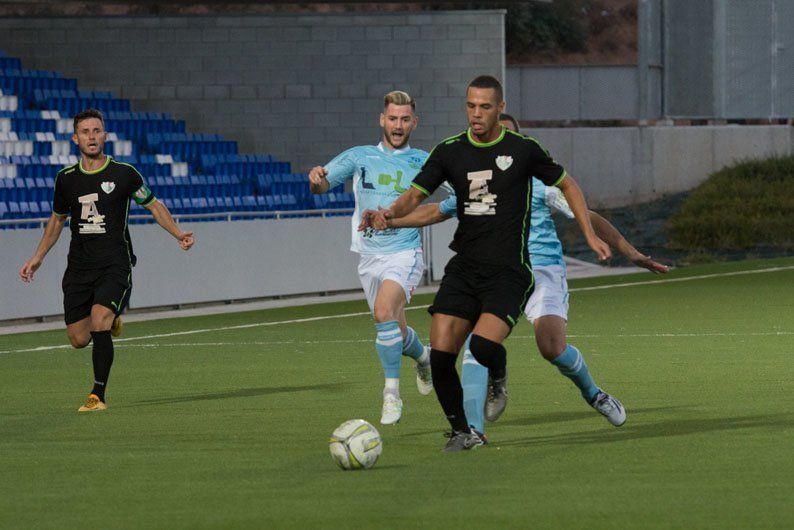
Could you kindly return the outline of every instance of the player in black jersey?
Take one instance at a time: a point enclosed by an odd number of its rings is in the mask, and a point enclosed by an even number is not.
[[[387,209],[366,213],[363,223],[378,228],[386,227],[388,219],[403,217],[411,212],[445,181],[452,186],[458,198],[458,227],[450,247],[456,254],[447,265],[441,285],[429,312],[433,315],[430,337],[433,381],[437,396],[453,430],[445,451],[469,449],[484,443],[477,433],[471,430],[464,413],[460,380],[455,367],[456,357],[468,334],[472,333],[470,348],[477,361],[488,369],[495,388],[506,383],[506,352],[502,344],[521,314],[532,291],[533,281],[527,245],[530,215],[531,179],[533,175],[547,185],[559,187],[567,200],[588,243],[602,261],[611,256],[609,246],[597,237],[590,223],[585,200],[577,184],[534,139],[507,132],[497,119],[504,108],[502,85],[492,76],[479,76],[468,86],[466,103],[469,127],[466,131],[445,140],[434,149],[410,188]]]
[[[63,278],[64,310],[68,338],[74,348],[85,348],[93,339],[93,355],[94,385],[86,403],[79,408],[80,412],[106,410],[105,391],[114,355],[111,327],[128,302],[132,285],[131,272],[136,261],[128,229],[128,213],[131,200],[148,209],[159,224],[177,239],[182,249],[187,250],[194,244],[192,232],[181,231],[164,205],[155,198],[136,169],[131,165],[117,162],[103,152],[106,136],[103,116],[97,109],[87,109],[74,116],[74,141],[82,154],[79,162],[60,171],[56,178],[52,213],[35,253],[18,271],[23,282],[30,282],[48,252],[57,241],[68,217],[71,228],[71,240],[66,271]]]

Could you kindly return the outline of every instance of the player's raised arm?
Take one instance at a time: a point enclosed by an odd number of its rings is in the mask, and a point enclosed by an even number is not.
[[[633,263],[638,266],[645,268],[654,273],[661,274],[668,272],[668,267],[655,261],[637,250],[620,232],[616,227],[596,212],[589,210],[589,216],[596,235],[629,259]]]
[[[355,174],[356,170],[356,159],[360,151],[355,147],[347,150],[339,154],[324,166],[316,166],[311,169],[308,175],[309,185],[311,193],[316,194],[322,194],[352,178]]]
[[[49,250],[53,247],[59,238],[66,220],[67,216],[58,214],[53,212],[48,221],[41,239],[32,257],[26,261],[19,271],[19,276],[23,282],[28,283],[32,281],[35,273],[42,263]]]

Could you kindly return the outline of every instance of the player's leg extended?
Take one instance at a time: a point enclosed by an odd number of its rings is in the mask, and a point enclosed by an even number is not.
[[[614,425],[619,426],[625,422],[625,411],[621,403],[616,399],[601,391],[596,384],[580,351],[566,342],[566,320],[560,316],[552,315],[545,315],[534,320],[535,336],[539,351],[543,357],[557,367],[561,374],[568,378],[576,385],[585,401],[605,416]]]
[[[386,424],[393,424],[398,422],[401,416],[402,404],[399,393],[399,378],[404,342],[403,338],[404,332],[401,328],[400,323],[406,300],[403,288],[399,283],[391,280],[384,280],[380,285],[373,307],[373,314],[376,324],[376,349],[384,371],[385,383],[383,392],[384,402],[381,423]]]
[[[468,421],[471,426],[480,433],[484,433],[484,413],[485,401],[488,384],[488,369],[479,363],[474,357],[470,349],[470,342],[471,336],[470,334],[464,346],[464,353],[462,363],[461,381],[463,390],[464,410]]]
[[[421,395],[429,395],[432,391],[432,385],[430,359],[430,354],[429,349],[422,343],[414,329],[407,325],[404,308],[400,313],[398,320],[401,330],[404,330],[403,335],[403,346],[402,355],[410,357],[415,361],[417,389]]]

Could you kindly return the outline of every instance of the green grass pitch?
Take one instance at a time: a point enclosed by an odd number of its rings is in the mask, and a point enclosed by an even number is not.
[[[616,429],[584,404],[575,388],[537,354],[529,325],[522,321],[507,342],[510,371],[510,405],[500,421],[487,426],[492,445],[467,453],[443,454],[445,421],[434,395],[423,397],[416,391],[412,365],[403,362],[404,417],[398,426],[379,426],[381,373],[373,343],[373,326],[369,316],[338,316],[367,311],[364,301],[129,324],[117,345],[106,413],[77,415],[91,380],[90,350],[69,350],[63,331],[0,336],[0,528],[650,528],[794,528],[794,258],[692,267],[661,277],[642,275],[571,281],[570,342],[581,349],[598,384],[624,401],[629,421]],[[375,468],[361,472],[340,472],[328,456],[328,436],[341,421],[359,417],[370,420],[381,432],[385,449]],[[410,323],[426,341],[430,316],[421,309],[408,312]],[[637,286],[594,289],[588,287],[638,281]],[[704,275],[715,276],[678,282],[642,283]],[[431,296],[417,296],[413,306],[428,304]],[[287,323],[278,322],[326,316],[333,318]],[[770,268],[779,270],[748,274],[734,272]]]

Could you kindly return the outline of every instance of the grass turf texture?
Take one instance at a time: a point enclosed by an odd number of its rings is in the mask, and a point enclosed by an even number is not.
[[[575,388],[536,353],[529,325],[521,322],[507,342],[510,370],[510,405],[499,422],[487,426],[493,444],[472,452],[443,455],[441,431],[447,427],[434,395],[423,397],[416,392],[412,364],[403,362],[404,421],[396,426],[379,426],[381,372],[374,349],[372,321],[362,316],[118,342],[105,413],[79,415],[76,411],[91,384],[90,351],[61,348],[0,354],[3,410],[0,414],[0,528],[225,528],[302,527],[418,528],[458,526],[500,528],[793,527],[794,514],[789,495],[794,488],[794,362],[790,359],[794,320],[794,268],[782,271],[646,285],[640,283],[664,278],[641,275],[572,281],[572,289],[636,281],[637,287],[572,292],[570,341],[581,349],[599,385],[625,402],[629,422],[616,429],[584,404]],[[123,338],[367,311],[364,301],[129,324]],[[361,472],[338,471],[327,451],[328,436],[342,421],[358,417],[370,420],[382,433],[385,449],[375,469]],[[794,265],[794,258],[693,267],[672,272],[667,279]],[[0,351],[65,344],[63,331],[0,336]],[[422,310],[409,311],[409,321],[426,340],[430,317]],[[418,296],[413,305],[428,304],[431,296]]]

